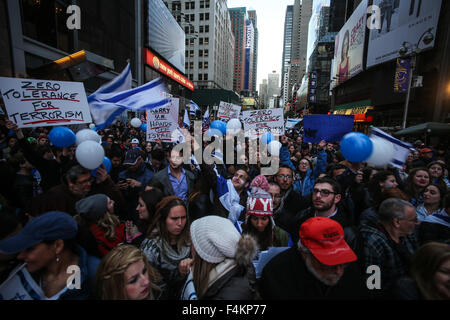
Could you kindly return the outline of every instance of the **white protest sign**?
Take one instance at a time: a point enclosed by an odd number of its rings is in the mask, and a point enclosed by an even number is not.
[[[0,91],[10,120],[17,124],[19,128],[24,128],[65,125],[89,123],[92,122],[89,105],[87,101],[86,95],[83,83],[76,82],[53,81],[26,79],[8,78],[0,77]]]
[[[261,110],[243,111],[243,119],[245,135],[247,137],[256,137],[261,135],[267,132],[270,132],[275,135],[284,135],[284,109],[280,108],[281,109],[269,109]]]
[[[219,106],[219,109],[217,114],[217,118],[222,120],[227,123],[230,119],[239,119],[239,117],[242,107],[240,106],[225,102],[221,102]]]
[[[169,103],[163,106],[147,111],[147,141],[151,142],[155,142],[159,140],[166,142],[176,142],[172,136],[172,132],[174,132],[179,126],[178,122],[179,102],[179,98],[171,98]]]

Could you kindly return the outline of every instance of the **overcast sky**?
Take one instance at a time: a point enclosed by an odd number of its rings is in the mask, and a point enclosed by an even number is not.
[[[294,4],[294,0],[228,0],[228,8],[241,7],[245,7],[249,10],[256,10],[257,18],[257,26],[259,33],[258,56],[258,65],[257,86],[256,90],[259,90],[259,84],[261,84],[263,79],[267,79],[269,73],[275,70],[281,76],[281,69],[283,45],[283,38],[286,7]]]

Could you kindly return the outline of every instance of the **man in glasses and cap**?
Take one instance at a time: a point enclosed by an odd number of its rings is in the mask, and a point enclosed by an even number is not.
[[[260,292],[263,299],[273,300],[278,299],[282,300],[325,299],[329,300],[338,299],[363,299],[368,297],[365,277],[361,274],[360,269],[356,263],[357,257],[344,239],[344,231],[339,223],[331,219],[323,217],[314,217],[302,224],[299,234],[298,248],[293,247],[277,255],[267,264],[263,270],[260,288]]]

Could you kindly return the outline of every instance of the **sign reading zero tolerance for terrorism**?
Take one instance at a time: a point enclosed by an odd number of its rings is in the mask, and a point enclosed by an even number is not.
[[[88,123],[92,122],[89,105],[87,101],[84,85],[78,82],[68,82],[26,79],[8,78],[0,77],[0,91],[10,120],[17,124],[19,128],[23,128],[67,125]]]
[[[243,114],[242,121],[244,124],[245,137],[257,137],[267,132],[270,132],[275,135],[284,135],[284,109],[266,109],[264,110],[260,110],[244,111]]]

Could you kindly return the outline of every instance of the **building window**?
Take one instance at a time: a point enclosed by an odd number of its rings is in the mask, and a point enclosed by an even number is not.
[[[203,57],[203,50],[199,50],[199,57]]]
[[[199,38],[199,45],[203,45],[204,39],[205,38]]]
[[[208,33],[209,31],[209,25],[206,25],[205,28],[205,33]]]
[[[201,81],[203,80],[203,74],[198,74],[198,80]]]
[[[205,20],[208,21],[209,19],[209,13],[205,13]]]
[[[194,57],[194,50],[190,50],[190,57]]]
[[[200,2],[200,8],[205,8],[205,2],[206,1],[202,0]]]
[[[199,32],[202,33],[204,32],[204,26],[200,26],[199,28]]]
[[[204,20],[204,13],[200,13],[200,15],[199,20],[202,21]]]
[[[204,74],[203,79],[203,80],[207,81],[205,80],[208,80],[208,74]]]
[[[205,8],[210,8],[210,0],[205,0]]]
[[[194,62],[190,62],[189,65],[189,69],[194,69]]]
[[[209,55],[209,51],[210,50],[206,49],[204,51],[204,57],[208,57]]]
[[[191,14],[190,17],[190,22],[194,22],[195,20],[195,14]]]
[[[209,44],[209,38],[205,37],[207,38],[204,38],[204,44],[207,45]]]
[[[203,69],[203,62],[200,62],[198,63],[199,69]]]
[[[189,34],[189,26],[187,26],[183,29],[185,30],[185,34]]]
[[[204,69],[208,69],[208,62],[206,62],[208,61],[204,62]],[[205,80],[206,80],[206,79],[205,78]]]

